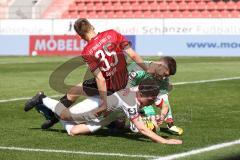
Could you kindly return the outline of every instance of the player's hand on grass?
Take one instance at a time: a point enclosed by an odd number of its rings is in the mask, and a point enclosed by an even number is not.
[[[182,140],[172,139],[167,139],[166,142],[166,144],[182,144],[183,143]]]

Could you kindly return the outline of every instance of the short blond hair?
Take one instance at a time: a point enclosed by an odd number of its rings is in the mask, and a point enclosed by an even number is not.
[[[78,35],[82,37],[84,39],[86,38],[86,34],[92,29],[93,29],[93,27],[89,21],[87,19],[83,18],[80,18],[76,20],[74,26],[74,28]]]

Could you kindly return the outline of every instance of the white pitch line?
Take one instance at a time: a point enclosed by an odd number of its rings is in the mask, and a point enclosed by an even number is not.
[[[163,157],[148,155],[136,155],[119,153],[115,153],[97,152],[93,152],[77,151],[63,150],[45,149],[28,148],[16,147],[10,147],[0,146],[0,150],[10,150],[14,151],[33,152],[38,152],[55,153],[74,154],[84,155],[101,156],[111,156],[124,157],[143,158],[147,158],[157,160],[173,160],[193,155],[216,150],[223,148],[229,147],[231,146],[240,144],[240,139],[234,141],[223,143],[202,148],[189,151],[181,153],[171,155]]]
[[[40,61],[38,62],[0,62],[0,65],[11,64],[32,64],[45,63],[56,63],[54,62],[61,63],[65,61],[46,61],[42,62]]]
[[[229,78],[221,78],[217,79],[203,80],[194,81],[184,82],[178,82],[172,84],[174,85],[178,85],[193,84],[205,83],[212,82],[222,81],[235,80],[240,79],[240,77],[231,77]]]
[[[194,81],[184,82],[178,82],[172,84],[174,85],[178,85],[193,84],[205,83],[212,82],[225,81],[229,80],[233,80],[240,79],[240,77],[232,77],[228,78],[221,78],[217,79],[203,80]],[[9,102],[22,100],[26,100],[32,98],[30,97],[19,97],[21,98],[6,99],[0,100],[0,103]],[[53,96],[49,96],[52,97],[58,97],[62,95],[55,95]]]
[[[0,100],[0,103],[9,102],[17,101],[22,100],[27,100],[33,97],[20,97],[20,98],[6,99]],[[49,96],[55,98],[55,97],[59,97],[62,95],[52,95],[54,96]]]
[[[40,149],[28,148],[14,147],[10,147],[0,146],[0,150],[7,150],[16,151],[33,152],[41,152],[52,153],[56,153],[73,154],[85,155],[100,156],[109,156],[124,157],[141,158],[149,158],[154,159],[152,158],[156,158],[159,156],[143,155],[139,154],[139,155],[126,154],[120,153],[113,153],[97,152],[92,152],[78,151],[62,150],[45,149]]]
[[[233,141],[220,144],[214,145],[207,147],[202,148],[189,151],[181,153],[171,155],[163,157],[160,157],[154,160],[173,160],[189,156],[202,153],[207,152],[213,151],[216,150],[223,148],[228,147],[235,145],[239,145],[240,143],[240,139],[238,140]]]

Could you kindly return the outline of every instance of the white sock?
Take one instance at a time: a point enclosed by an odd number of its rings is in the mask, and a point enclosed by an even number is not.
[[[56,114],[59,116],[61,115],[61,114],[66,108],[62,103],[54,99],[47,97],[46,97],[42,99],[44,105],[51,110]]]
[[[54,112],[55,112],[57,104],[60,102],[56,100],[48,97],[46,97],[42,99],[43,104],[48,108]]]

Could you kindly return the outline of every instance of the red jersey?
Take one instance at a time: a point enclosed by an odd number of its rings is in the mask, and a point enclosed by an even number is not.
[[[114,30],[109,30],[102,32],[90,40],[84,49],[82,53],[82,56],[85,61],[88,65],[91,71],[92,72],[93,72],[98,68],[100,69],[103,75],[106,80],[107,89],[111,91],[117,91],[122,89],[126,87],[128,79],[128,75],[126,59],[125,60],[124,50],[128,45],[129,44],[127,39],[119,33]]]

